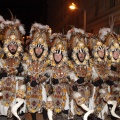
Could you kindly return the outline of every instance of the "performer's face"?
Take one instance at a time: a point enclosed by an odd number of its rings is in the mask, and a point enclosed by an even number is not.
[[[113,53],[113,57],[116,61],[118,59],[120,54],[118,50],[116,51],[114,51]]]
[[[35,53],[38,57],[39,56],[42,54],[43,50],[42,48],[38,47],[36,47],[35,49]]]
[[[79,57],[80,62],[83,62],[85,58],[86,54],[84,53],[79,52],[78,55],[78,59]]]
[[[8,48],[11,53],[14,54],[16,53],[18,46],[15,44],[11,44],[7,46],[9,47]]]
[[[60,62],[62,59],[62,54],[55,53],[54,56],[54,58],[56,62]]]
[[[102,50],[98,50],[98,56],[103,59],[105,55],[105,50],[103,48]]]

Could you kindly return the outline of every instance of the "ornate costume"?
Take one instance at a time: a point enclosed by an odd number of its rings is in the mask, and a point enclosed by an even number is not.
[[[110,47],[109,51],[110,63],[110,72],[108,86],[109,84],[112,96],[112,99],[116,101],[117,101],[117,105],[119,108],[120,102],[120,80],[119,82],[120,77],[119,72],[120,74],[120,47],[118,43],[117,42],[113,42]]]
[[[88,49],[85,44],[85,35],[83,35],[79,29],[75,28],[71,32],[71,36],[72,38],[70,42],[71,44],[72,51],[72,55],[73,63],[71,67],[72,67],[73,71],[74,71],[77,78],[73,83],[72,86],[73,94],[73,98],[71,102],[71,111],[74,116],[74,119],[76,120],[82,118],[84,114],[87,110],[87,112],[89,111],[89,114],[88,114],[88,112],[84,117],[84,120],[87,119],[88,116],[90,114],[93,113],[94,109],[93,111],[90,107],[89,109],[89,101],[91,97],[92,93],[92,89],[93,87],[91,83],[92,77],[92,66],[91,61],[89,56],[89,52]],[[69,34],[68,32],[67,36]]]
[[[46,109],[48,110],[48,116],[49,120],[55,120],[64,119],[64,120],[68,119],[69,105],[70,85],[69,87],[70,77],[70,69],[68,65],[69,62],[67,56],[67,42],[63,39],[62,35],[56,34],[57,35],[53,34],[56,35],[52,38],[54,39],[53,45],[50,52],[49,58],[50,62],[50,66],[48,71],[49,71],[48,73],[50,77],[50,83],[52,90],[49,97],[48,98],[46,105]]]
[[[46,69],[48,64],[46,59],[48,54],[48,49],[47,40],[49,36],[46,35],[48,34],[50,29],[49,26],[46,25],[46,26],[41,25],[41,24],[36,23],[32,25],[30,33],[31,38],[32,42],[29,47],[29,55],[27,54],[25,54],[23,60],[25,61],[24,65],[25,73],[23,74],[27,75],[26,78],[25,82],[27,86],[26,100],[27,108],[28,112],[33,113],[32,115],[33,119],[36,119],[36,117],[34,116],[36,112],[42,113],[43,108],[44,108],[47,97],[46,89],[45,87],[45,83],[47,79],[47,77],[45,75]],[[37,51],[38,49],[38,53]]]
[[[4,45],[3,49],[5,54],[3,58],[2,58],[0,62],[1,62],[1,67],[2,71],[0,77],[1,75],[0,88],[0,89],[2,93],[2,98],[0,102],[0,111],[1,115],[4,115],[10,117],[12,116],[11,111],[11,107],[16,104],[17,99],[15,98],[19,98],[23,99],[24,98],[25,86],[23,85],[24,77],[22,77],[20,76],[23,71],[22,65],[21,63],[22,55],[21,57],[22,49],[21,41],[22,35],[26,34],[23,27],[18,19],[13,20],[15,21],[5,21],[3,22],[4,26]],[[24,106],[21,110],[21,112],[25,112],[25,108]],[[22,88],[21,90],[21,86],[23,86]]]
[[[94,88],[96,92],[95,91],[93,95],[95,99],[94,100],[94,104],[96,109],[96,113],[97,113],[99,118],[104,119],[108,116],[108,107],[106,103],[114,105],[114,102],[116,105],[116,101],[113,101],[112,96],[110,92],[109,86],[108,85],[109,81],[110,69],[109,70],[110,66],[110,65],[107,58],[108,57],[108,53],[106,49],[106,46],[100,41],[96,41],[96,44],[93,49],[94,61],[94,66],[93,71],[94,71],[93,75],[94,79],[93,80],[93,85],[96,87]],[[114,111],[115,110],[111,110],[111,113],[114,116],[116,116],[114,112],[113,114],[112,111]]]

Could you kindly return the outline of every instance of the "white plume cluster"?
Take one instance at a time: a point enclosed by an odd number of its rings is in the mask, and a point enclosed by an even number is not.
[[[24,27],[21,23],[19,19],[14,19],[16,20],[12,21],[7,20],[3,22],[4,26],[12,25],[17,26],[18,26],[18,28],[21,34],[24,35],[25,35],[26,32],[25,31]]]
[[[30,36],[32,36],[32,30],[33,32],[36,28],[41,29],[47,30],[51,28],[47,25],[43,25],[39,23],[34,23],[31,28],[30,32]]]
[[[62,33],[54,33],[50,36],[50,40],[52,43],[52,41],[55,37],[62,36]]]
[[[66,37],[70,40],[72,33],[78,33],[85,34],[85,31],[84,30],[79,28],[80,29],[76,28],[72,28],[72,29],[68,31]]]
[[[5,21],[3,17],[3,16],[0,15],[0,22],[1,22]]]
[[[106,40],[105,39],[105,37],[109,32],[110,34],[110,28],[104,28],[106,27],[102,28],[99,30],[99,36],[102,41]]]

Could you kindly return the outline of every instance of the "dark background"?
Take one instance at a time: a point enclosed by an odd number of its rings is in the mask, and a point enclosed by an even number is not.
[[[47,24],[47,15],[48,1],[46,0],[1,0],[0,3],[0,15],[2,15],[6,21],[7,19],[9,20],[11,19],[11,15],[9,11],[9,10],[13,13],[14,17],[15,17],[20,20],[22,24],[24,24],[27,34],[28,35],[29,35],[29,31],[32,24],[36,22],[44,24]]]
[[[9,11],[10,10],[14,16],[15,17],[20,20],[22,24],[24,24],[26,31],[26,35],[29,35],[29,32],[32,24],[36,22],[40,23],[44,25],[49,25],[52,29],[53,32],[63,32],[63,28],[64,29],[66,25],[68,29],[69,28],[72,28],[67,26],[69,24],[71,25],[73,21],[74,20],[70,18],[72,17],[79,16],[79,12],[71,12],[68,7],[72,2],[77,3],[78,1],[81,5],[80,8],[82,8],[84,1],[80,2],[80,0],[0,0],[0,15],[2,15],[6,21],[11,19],[11,15]]]

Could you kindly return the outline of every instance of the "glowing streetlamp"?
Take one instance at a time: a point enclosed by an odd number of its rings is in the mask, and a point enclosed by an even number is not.
[[[74,10],[79,10],[77,11],[81,12],[77,6],[73,3],[69,6],[69,9]],[[86,32],[86,10],[84,10],[84,16],[83,27]]]
[[[73,10],[76,9],[76,5],[73,3],[68,7]]]

